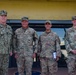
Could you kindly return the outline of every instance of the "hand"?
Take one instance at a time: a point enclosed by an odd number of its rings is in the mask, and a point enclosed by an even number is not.
[[[18,54],[16,52],[15,54],[15,58],[17,59],[18,58]]]
[[[57,55],[55,60],[58,61],[60,57],[58,56]]]
[[[60,60],[59,59],[58,55],[56,58],[56,61]]]
[[[34,62],[36,62],[36,53],[34,53],[33,56]]]
[[[33,58],[36,58],[36,53],[34,53],[33,56]]]
[[[76,50],[74,50],[70,51],[74,54],[76,54]]]
[[[14,53],[10,52],[10,56],[14,55],[12,54]]]

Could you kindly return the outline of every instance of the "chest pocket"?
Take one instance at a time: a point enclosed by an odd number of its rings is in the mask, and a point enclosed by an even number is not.
[[[2,27],[0,30],[0,39],[3,40],[4,40],[4,34],[6,34],[6,32]]]
[[[44,36],[41,38],[41,42],[44,44],[46,44],[50,46],[55,44],[55,36],[54,36],[48,35],[50,36]]]
[[[13,34],[12,31],[8,30],[7,33],[10,38]]]
[[[4,33],[3,28],[1,28],[0,31],[0,46],[2,44],[3,46],[4,42],[2,41],[4,41],[4,37],[5,31]]]
[[[32,34],[25,34],[24,39],[26,43],[30,46],[32,45],[33,38]]]
[[[33,41],[31,36],[28,36],[27,41],[30,45],[32,42]]]
[[[5,32],[2,27],[0,30],[0,36],[4,34]]]
[[[12,30],[8,29],[1,28],[0,31],[0,36],[3,36],[5,34],[11,36],[12,34]]]
[[[21,34],[17,34],[17,38],[18,40],[22,38]]]
[[[73,44],[76,40],[76,36],[75,38],[76,34],[72,33],[70,34],[69,35],[69,39],[68,39],[71,44],[73,41]]]
[[[6,33],[4,33],[8,36],[9,40],[11,38],[13,34],[11,29],[6,29]]]

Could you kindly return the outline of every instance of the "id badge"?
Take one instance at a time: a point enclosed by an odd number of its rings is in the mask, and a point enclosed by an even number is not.
[[[53,58],[56,59],[56,52],[53,52]]]

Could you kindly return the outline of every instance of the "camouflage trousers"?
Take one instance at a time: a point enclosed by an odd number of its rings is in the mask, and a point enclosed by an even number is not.
[[[19,75],[24,75],[24,71],[26,71],[26,75],[32,75],[32,68],[33,62],[33,58],[31,57],[19,56],[17,59],[17,63],[18,71]]]
[[[8,69],[9,59],[9,55],[7,54],[0,54],[0,75],[8,75]]]
[[[57,66],[57,62],[55,60],[51,59],[44,58],[40,58],[41,66],[41,75],[56,75],[57,70],[58,70]]]
[[[67,62],[68,71],[68,75],[76,75],[75,72],[76,74],[76,58],[70,58],[72,57],[68,58],[66,62]]]

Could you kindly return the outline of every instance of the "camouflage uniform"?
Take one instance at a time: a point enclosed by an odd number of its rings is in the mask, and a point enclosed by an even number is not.
[[[26,75],[31,75],[32,68],[33,62],[33,57],[32,57],[34,52],[35,54],[37,51],[38,37],[35,30],[29,27],[27,29],[23,29],[22,27],[18,29],[15,31],[14,43],[16,43],[14,45],[16,46],[14,46],[16,51],[17,51],[18,54],[17,63],[19,75],[24,75],[24,68],[26,71]],[[35,50],[33,50],[33,41],[35,44]]]
[[[67,62],[68,71],[69,75],[74,75],[75,73],[76,68],[75,70],[76,64],[76,55],[70,52],[72,50],[76,50],[76,30],[72,27],[66,30],[65,42],[65,46],[68,53]]]
[[[0,24],[0,75],[6,75],[8,71],[9,57],[9,53],[12,52],[12,45],[11,47],[12,43],[11,45],[12,41],[12,30],[10,26],[9,25],[5,25],[5,26],[2,24]],[[0,10],[0,15],[6,15],[6,12],[2,10],[1,12]]]
[[[60,47],[59,42],[60,42],[59,38],[55,33],[51,31],[52,32],[46,33],[48,32],[44,32],[42,33],[44,34],[40,35],[39,40],[39,51],[38,52],[40,56],[41,66],[42,71],[41,75],[56,75],[57,69],[57,63],[53,57],[53,52],[56,51],[58,57],[59,56],[60,58],[61,54]]]

